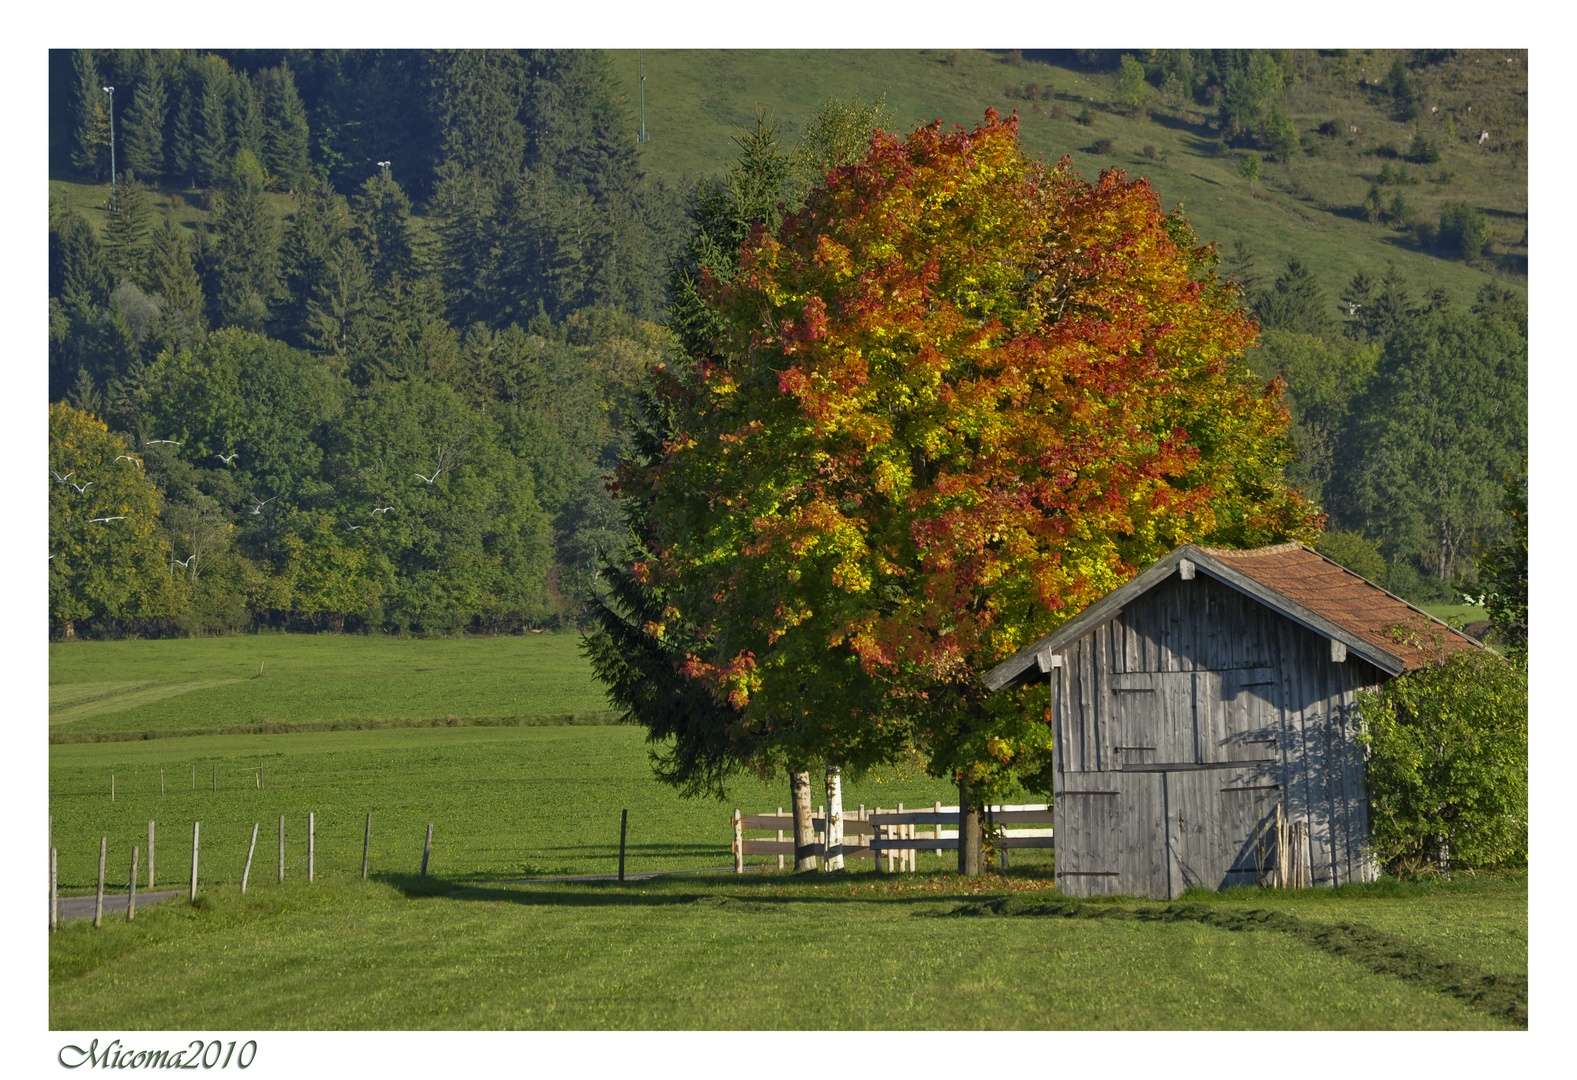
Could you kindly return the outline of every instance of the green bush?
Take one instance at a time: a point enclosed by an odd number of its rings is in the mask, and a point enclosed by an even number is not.
[[[1451,202],[1442,209],[1438,234],[1440,241],[1452,248],[1466,261],[1479,257],[1492,234],[1488,219],[1483,213],[1464,202]]]
[[[1401,676],[1376,691],[1358,694],[1364,729],[1359,739],[1368,749],[1367,783],[1371,805],[1371,844],[1376,857],[1391,872],[1405,876],[1428,872],[1441,865],[1462,869],[1526,866],[1528,817],[1527,670],[1486,652],[1458,653],[1439,664]]]

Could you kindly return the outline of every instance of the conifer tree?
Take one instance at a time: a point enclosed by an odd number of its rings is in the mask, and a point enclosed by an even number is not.
[[[228,160],[233,162],[242,151],[249,152],[260,164],[264,159],[264,119],[252,80],[243,72],[233,72],[226,83],[226,106],[230,139]]]
[[[50,294],[59,298],[68,314],[75,319],[91,317],[92,312],[108,303],[109,295],[114,285],[113,277],[96,233],[92,226],[78,214],[69,210],[58,218],[50,238]]]
[[[234,157],[229,128],[230,114],[227,104],[227,84],[232,76],[224,62],[216,57],[206,57],[200,62],[196,98],[195,120],[191,158],[195,178],[201,186],[210,187],[220,183],[228,176]]]
[[[110,266],[119,279],[141,279],[145,244],[151,230],[153,214],[152,202],[148,190],[131,170],[127,170],[120,175],[118,204],[111,212],[105,230],[106,255]]]
[[[145,181],[155,183],[163,176],[165,161],[164,130],[167,106],[167,98],[163,76],[152,70],[133,87],[128,107],[123,114],[120,129],[126,171],[134,173]]]
[[[146,262],[145,288],[161,302],[159,322],[154,331],[155,352],[168,348],[192,348],[206,329],[204,294],[193,263],[191,246],[184,229],[167,216],[161,228],[154,230],[153,239]]]
[[[296,210],[281,247],[280,258],[281,297],[274,310],[277,336],[298,347],[309,348],[309,305],[327,280],[332,253],[349,228],[349,215],[343,199],[325,181],[298,189]]]
[[[75,138],[72,163],[95,181],[102,179],[108,172],[111,122],[108,97],[102,87],[98,66],[92,50],[82,49],[72,53],[77,92]]]
[[[218,248],[216,300],[221,323],[261,332],[278,286],[278,256],[279,240],[276,222],[264,199],[261,186],[253,179],[243,178],[222,201],[215,215],[214,232]]]
[[[288,63],[282,63],[279,68],[266,72],[266,93],[263,103],[263,160],[269,172],[288,190],[299,190],[309,179],[311,168],[309,153],[310,132],[306,111],[296,87],[294,78]]]
[[[350,239],[342,237],[331,251],[309,301],[303,336],[308,346],[320,353],[335,359],[334,369],[342,371],[348,366],[348,356],[359,352],[369,331],[368,312],[373,290],[372,280],[360,251]]]
[[[376,175],[365,181],[350,204],[354,238],[359,245],[368,268],[377,284],[382,285],[396,277],[411,278],[415,269],[415,247],[411,221],[411,203],[399,183]]]

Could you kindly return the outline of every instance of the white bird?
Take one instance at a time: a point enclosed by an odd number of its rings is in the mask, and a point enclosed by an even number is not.
[[[181,445],[180,441],[164,439],[157,439],[153,440],[145,440],[145,445],[158,444],[168,444]]]
[[[116,516],[100,518],[88,519],[88,523],[105,523],[116,520],[121,520],[125,519],[126,515],[119,515],[121,516]]]
[[[195,558],[195,554],[188,556],[187,560],[173,560],[176,564],[186,568],[191,561]]]
[[[139,468],[143,468],[143,463],[137,458],[127,455],[116,456],[115,461],[126,460],[130,461]]]
[[[364,526],[347,524],[346,528],[351,531],[358,530]]]
[[[394,509],[393,505],[384,507],[378,508],[373,508],[372,512],[376,514],[380,514]]]
[[[53,473],[53,469],[50,474],[54,475],[58,482],[65,483],[69,480],[71,476],[74,476],[74,471],[68,473],[63,476],[57,473]]]
[[[70,485],[79,493],[85,493],[86,488],[93,485],[95,483],[90,481],[81,486],[73,484]]]
[[[441,473],[443,470],[440,468],[435,471],[431,478],[419,473],[420,472],[414,474],[428,484],[432,484]]]
[[[238,457],[238,453],[232,453],[229,457],[219,454],[214,455],[227,465],[229,464]]]
[[[253,515],[260,515],[262,508],[269,502],[278,497],[277,496],[264,500],[258,501],[253,496],[256,505],[250,513]]]

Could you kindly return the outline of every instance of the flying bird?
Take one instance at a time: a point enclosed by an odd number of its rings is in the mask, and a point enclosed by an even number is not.
[[[156,439],[154,440],[145,440],[145,445],[160,444],[166,444],[181,445],[181,442],[176,440],[160,439]]]
[[[443,470],[440,468],[435,471],[431,478],[419,473],[420,472],[414,474],[428,484],[432,484],[441,473]]]
[[[137,458],[127,455],[116,456],[115,461],[126,460],[130,461],[139,468],[143,468],[143,463]]]
[[[378,508],[373,508],[372,512],[376,514],[380,514],[394,509],[393,505],[384,507]]]
[[[195,553],[192,555],[188,556],[187,560],[173,560],[173,556],[171,560],[185,569],[191,561],[195,558]]]
[[[364,526],[357,525],[347,524],[346,528],[351,531],[356,531]]]
[[[74,475],[74,471],[68,473],[63,476],[57,473],[54,473],[52,469],[50,474],[54,475],[58,482],[65,483]]]
[[[105,523],[116,520],[121,520],[125,519],[126,515],[89,519],[88,520],[89,523]]]
[[[95,483],[90,481],[81,486],[73,484],[70,485],[79,493],[85,493],[86,488],[93,485]]]
[[[227,465],[233,461],[238,457],[238,453],[232,453],[229,457],[219,454],[214,455]]]
[[[256,505],[250,513],[253,515],[260,515],[263,507],[269,502],[274,500],[277,496],[271,497],[268,499],[259,501],[254,498]]]

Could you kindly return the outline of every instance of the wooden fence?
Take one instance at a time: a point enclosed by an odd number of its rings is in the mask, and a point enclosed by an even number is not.
[[[915,871],[917,852],[929,849],[938,855],[958,848],[959,807],[935,804],[929,809],[905,809],[901,802],[896,809],[867,808],[863,805],[843,815],[843,856],[847,859],[874,858],[879,872],[884,857],[887,871]],[[792,815],[779,807],[774,814],[746,815],[736,808],[732,817],[735,872],[743,873],[746,854],[777,855],[780,870],[795,853]],[[1046,804],[983,806],[982,819],[999,827],[993,843],[1007,866],[1007,848],[1053,848],[1052,808]],[[826,853],[826,808],[818,807],[811,821],[816,838],[808,853],[823,857]],[[745,831],[775,831],[776,839],[746,838]]]

